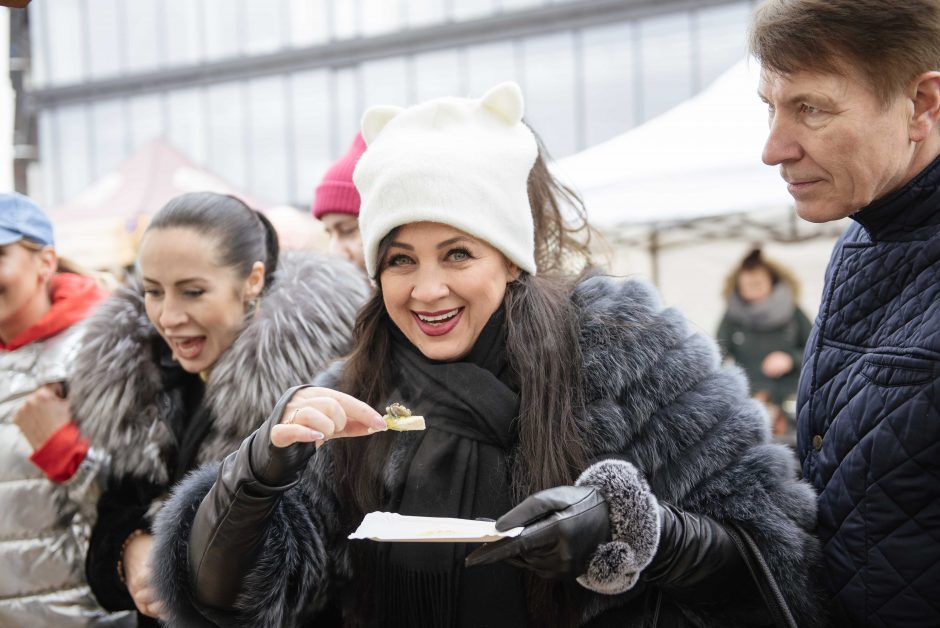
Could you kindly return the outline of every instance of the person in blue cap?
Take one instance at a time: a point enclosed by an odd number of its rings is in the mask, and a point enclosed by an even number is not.
[[[84,581],[84,563],[90,519],[94,516],[105,457],[90,447],[72,420],[65,394],[70,357],[80,340],[79,324],[106,294],[94,278],[62,270],[55,248],[53,229],[49,219],[32,200],[17,193],[0,194],[0,444],[0,565],[0,626],[84,626],[107,619]]]

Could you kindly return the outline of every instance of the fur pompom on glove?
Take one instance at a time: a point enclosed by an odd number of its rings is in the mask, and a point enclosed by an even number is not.
[[[575,485],[593,487],[603,495],[608,506],[610,523],[611,541],[600,545],[590,560],[586,572],[576,579],[582,586],[599,593],[610,595],[622,593],[632,588],[638,580],[640,574],[652,561],[656,554],[660,538],[660,506],[643,476],[631,463],[620,460],[605,460],[592,465],[578,479]]]

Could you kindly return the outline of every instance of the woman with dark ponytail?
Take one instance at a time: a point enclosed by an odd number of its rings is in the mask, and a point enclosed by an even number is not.
[[[149,581],[156,558],[150,555],[152,523],[172,485],[199,464],[222,459],[259,425],[285,388],[311,377],[347,350],[356,311],[368,295],[368,286],[351,264],[307,253],[280,254],[277,236],[268,219],[236,198],[207,192],[186,194],[172,200],[154,216],[142,239],[139,258],[141,284],[117,292],[88,322],[85,338],[70,381],[72,412],[83,433],[111,457],[107,491],[101,496],[86,565],[90,586],[106,609],[138,609],[140,625],[155,625],[162,607]]]

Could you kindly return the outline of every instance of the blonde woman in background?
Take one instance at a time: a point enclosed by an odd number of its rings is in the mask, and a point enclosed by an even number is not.
[[[727,278],[723,294],[727,301],[727,309],[717,332],[717,338],[724,356],[732,359],[743,368],[748,377],[753,395],[767,405],[775,438],[795,445],[795,427],[792,411],[787,413],[786,408],[794,404],[804,348],[811,329],[811,322],[798,305],[799,283],[787,268],[764,257],[759,247],[751,250]]]
[[[98,625],[119,621],[120,616],[109,617],[96,603],[85,582],[84,567],[87,538],[107,458],[89,445],[72,420],[66,395],[68,366],[80,339],[80,324],[105,295],[95,278],[65,271],[73,267],[56,256],[52,226],[47,216],[28,197],[13,193],[0,195],[0,625],[50,627]]]

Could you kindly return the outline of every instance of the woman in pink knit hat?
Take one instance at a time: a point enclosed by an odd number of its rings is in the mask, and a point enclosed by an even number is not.
[[[361,239],[359,231],[358,218],[360,206],[360,197],[352,179],[353,171],[366,146],[360,133],[357,133],[352,144],[339,160],[330,167],[317,187],[311,209],[314,216],[323,223],[330,240],[330,252],[351,261],[364,271],[365,269]]]

